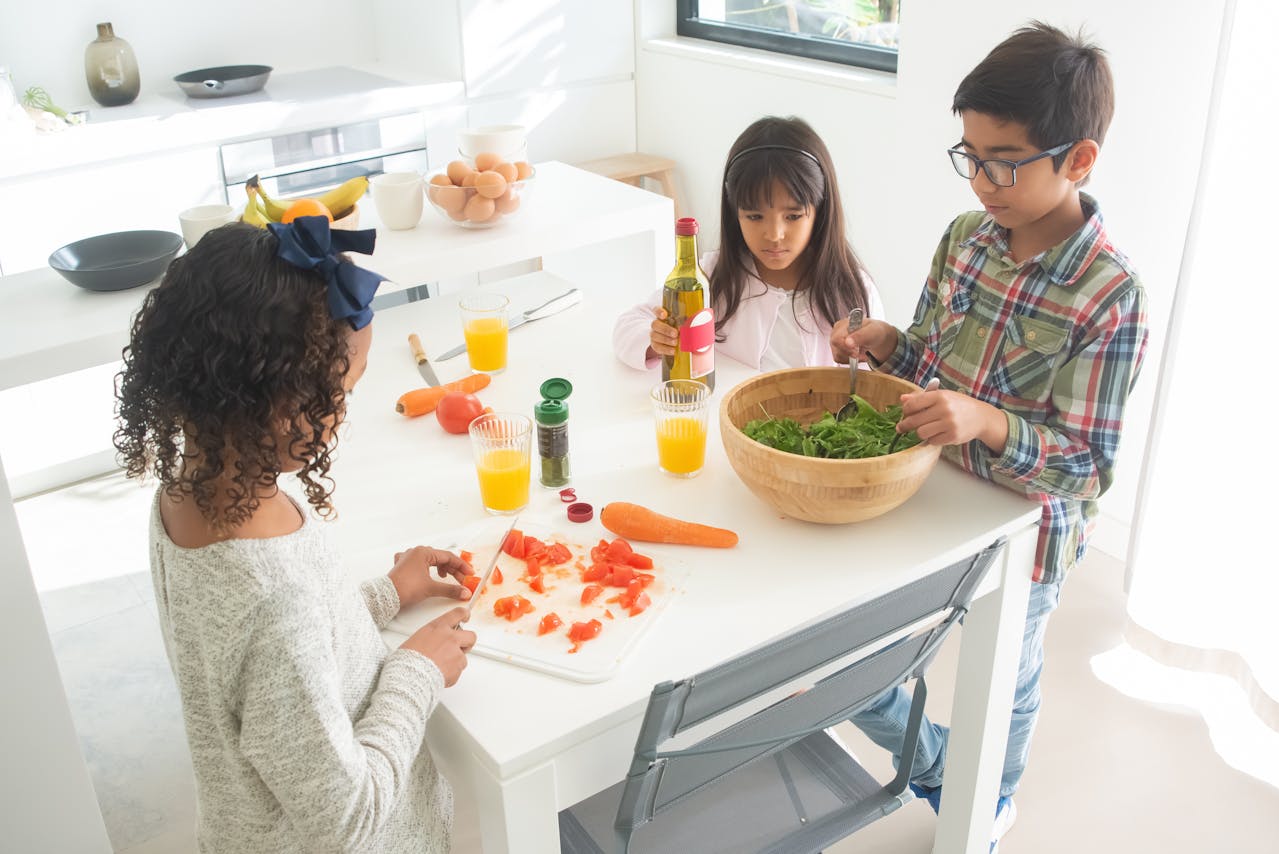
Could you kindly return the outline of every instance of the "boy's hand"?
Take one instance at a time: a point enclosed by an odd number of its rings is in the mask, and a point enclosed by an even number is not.
[[[451,609],[425,625],[404,642],[400,648],[416,651],[434,662],[442,673],[446,687],[454,685],[467,665],[467,653],[476,643],[476,633],[459,627],[459,623],[466,618],[466,610],[460,607]]]
[[[655,317],[650,328],[650,347],[654,354],[660,356],[673,356],[676,352],[678,340],[678,330],[666,322],[668,315],[663,307],[658,306],[654,309]]]
[[[394,566],[388,574],[398,594],[402,608],[418,603],[429,597],[436,596],[465,600],[470,598],[470,591],[460,584],[462,577],[475,574],[472,566],[458,556],[448,551],[420,546],[416,546],[404,552],[396,553],[394,557]],[[431,579],[430,568],[435,567],[440,579],[453,576],[459,583],[452,583]]]
[[[989,404],[957,391],[943,390],[930,390],[901,395],[902,417],[898,423],[898,432],[915,431],[923,442],[935,445],[949,445],[964,444],[975,439],[979,440],[995,454],[1002,453],[1007,440],[1007,421],[1002,412]]]
[[[896,346],[897,329],[883,320],[866,319],[860,328],[850,335],[847,330],[847,317],[837,322],[832,328],[829,340],[832,354],[835,361],[844,365],[854,359],[859,362],[866,359],[868,353],[878,361],[882,361],[888,357]]]

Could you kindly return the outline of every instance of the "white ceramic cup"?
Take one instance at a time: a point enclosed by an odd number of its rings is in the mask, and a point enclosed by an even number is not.
[[[212,204],[193,207],[183,211],[179,215],[181,231],[189,251],[206,233],[220,226],[236,220],[236,212],[232,206],[223,204]]]
[[[473,160],[477,154],[488,152],[497,154],[504,160],[511,162],[527,159],[527,129],[521,125],[493,125],[466,129],[458,132],[459,152],[463,157]]]
[[[424,183],[421,175],[416,172],[390,172],[376,175],[370,179],[371,192],[379,218],[384,225],[393,230],[405,230],[415,228],[419,222],[423,211]]]

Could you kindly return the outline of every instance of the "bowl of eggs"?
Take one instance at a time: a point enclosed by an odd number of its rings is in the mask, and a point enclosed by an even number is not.
[[[517,213],[535,177],[535,170],[525,161],[506,161],[496,154],[484,151],[471,160],[454,160],[445,169],[431,174],[426,187],[428,200],[439,213],[451,222],[466,228],[481,228],[490,227]]]

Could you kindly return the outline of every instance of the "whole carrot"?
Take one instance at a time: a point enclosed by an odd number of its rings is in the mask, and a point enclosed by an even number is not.
[[[466,377],[438,386],[420,388],[405,393],[398,400],[395,407],[397,412],[408,417],[415,417],[434,411],[443,397],[451,391],[460,391],[473,394],[489,385],[491,379],[488,374],[474,373]]]
[[[678,519],[658,513],[642,506],[625,502],[613,502],[606,505],[600,513],[600,520],[604,527],[613,533],[626,539],[650,542],[682,544],[721,548],[736,546],[739,536],[733,531]]]

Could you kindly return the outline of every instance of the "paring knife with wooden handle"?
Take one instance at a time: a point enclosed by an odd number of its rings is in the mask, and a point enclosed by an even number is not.
[[[421,375],[425,379],[429,386],[438,386],[440,383],[428,360],[418,335],[413,333],[408,336],[409,344]]]

